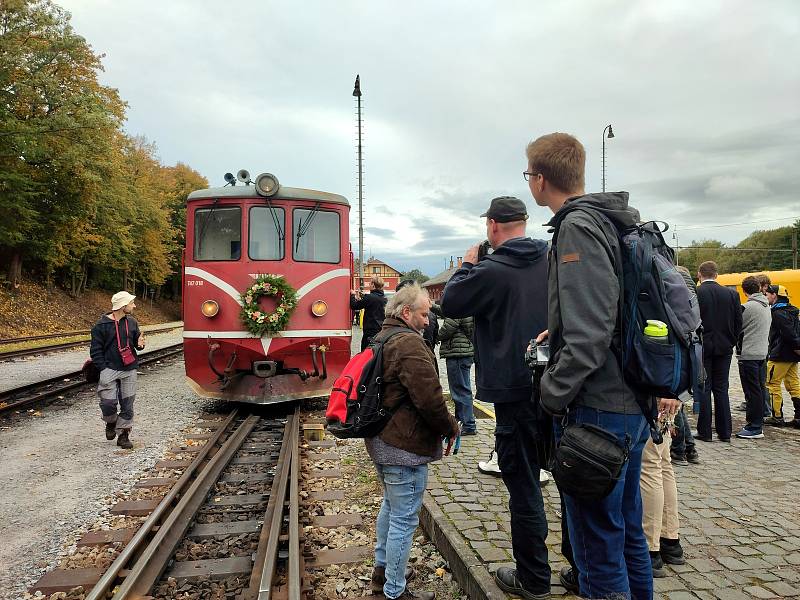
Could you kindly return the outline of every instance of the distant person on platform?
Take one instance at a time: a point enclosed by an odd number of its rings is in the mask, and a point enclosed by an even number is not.
[[[717,283],[718,270],[715,261],[705,261],[698,266],[698,277],[700,281],[697,291],[703,330],[703,358],[706,377],[704,389],[701,393],[696,439],[706,442],[712,442],[712,406],[711,397],[713,391],[714,411],[714,422],[717,436],[720,441],[730,442],[732,429],[729,395],[729,378],[733,349],[736,344],[742,329],[742,310],[738,293]]]
[[[131,449],[133,445],[129,438],[133,422],[137,375],[137,350],[144,349],[146,340],[136,321],[131,315],[136,306],[134,302],[135,296],[125,291],[120,291],[112,296],[112,312],[103,315],[91,330],[90,356],[99,373],[97,392],[103,420],[106,424],[105,429],[106,439],[111,440],[117,437],[117,445],[125,449]]]
[[[781,381],[789,393],[794,407],[794,418],[789,424],[796,428],[800,428],[800,379],[798,375],[798,361],[800,361],[800,320],[798,320],[798,308],[791,304],[786,288],[782,285],[773,285],[768,286],[766,295],[771,307],[771,324],[768,345],[767,377],[766,384],[769,392],[773,416],[765,420],[765,424],[781,427],[785,425],[783,413],[783,401],[781,387]]]
[[[463,318],[444,318],[439,333],[440,346],[439,351],[439,357],[445,359],[449,389],[455,408],[455,418],[462,423],[462,435],[473,435],[477,434],[477,429],[473,406],[473,398],[470,378],[474,352],[472,340],[474,331],[474,321],[472,317]]]
[[[362,325],[362,329],[361,352],[368,346],[372,339],[380,330],[385,317],[384,313],[387,300],[383,292],[384,282],[382,278],[376,275],[371,278],[370,283],[370,292],[364,296],[357,290],[350,290],[350,308],[355,311],[364,309],[364,313]]]

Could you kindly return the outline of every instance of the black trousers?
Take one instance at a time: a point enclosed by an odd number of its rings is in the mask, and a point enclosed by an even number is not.
[[[729,372],[733,353],[725,355],[704,357],[704,365],[706,373],[706,379],[704,389],[700,401],[700,413],[698,418],[697,427],[698,436],[705,438],[712,438],[711,424],[712,420],[712,392],[714,408],[713,412],[715,429],[719,440],[730,440],[732,431],[729,397]]]
[[[362,353],[372,340],[379,332],[381,330],[364,330],[362,333],[361,348]]]
[[[496,449],[502,477],[510,495],[509,506],[511,522],[512,546],[518,577],[527,591],[534,593],[545,593],[550,591],[550,572],[546,542],[548,528],[539,479],[540,469],[536,440],[540,439],[542,423],[536,416],[533,400],[495,404],[496,422]]]
[[[764,396],[766,392],[766,360],[738,360],[738,366],[740,378],[746,401],[746,428],[753,431],[761,431],[763,427],[764,415]]]

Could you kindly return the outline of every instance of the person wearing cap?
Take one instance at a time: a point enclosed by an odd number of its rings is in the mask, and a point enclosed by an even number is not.
[[[547,325],[547,242],[526,237],[527,210],[522,200],[505,196],[493,199],[485,214],[487,239],[494,251],[478,260],[480,243],[466,251],[461,268],[456,270],[444,288],[441,304],[442,315],[451,318],[474,317],[474,343],[477,395],[482,401],[494,404],[496,416],[495,445],[502,478],[509,492],[512,546],[516,568],[500,567],[495,576],[496,582],[503,589],[529,599],[550,597],[550,571],[546,541],[548,530],[539,478],[541,462],[537,449],[542,424],[536,413],[530,372],[524,359],[529,340]]]
[[[789,424],[800,429],[800,382],[797,363],[800,359],[800,320],[798,320],[798,308],[790,304],[788,293],[783,285],[768,285],[766,295],[770,305],[772,318],[769,334],[768,348],[767,377],[766,385],[769,392],[773,416],[764,420],[765,425],[778,426],[786,426],[783,415],[783,401],[781,389],[781,382],[791,396],[794,409],[794,418]]]
[[[117,445],[125,449],[133,448],[129,436],[133,423],[133,407],[135,398],[137,377],[137,350],[142,350],[145,346],[145,336],[140,330],[137,322],[131,315],[135,307],[135,296],[124,290],[112,295],[112,312],[103,315],[91,330],[90,356],[100,374],[97,389],[102,418],[105,423],[105,439],[112,440],[117,437]],[[130,353],[132,362],[123,359],[123,355]]]

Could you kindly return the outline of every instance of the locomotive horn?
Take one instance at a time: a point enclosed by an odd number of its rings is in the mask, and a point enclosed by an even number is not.
[[[249,185],[250,181],[251,183],[250,175],[249,171],[245,169],[242,169],[237,172],[237,179],[242,182]]]
[[[227,184],[234,185],[236,184],[236,180],[232,173],[228,172],[229,173],[225,173],[224,178],[227,183]]]

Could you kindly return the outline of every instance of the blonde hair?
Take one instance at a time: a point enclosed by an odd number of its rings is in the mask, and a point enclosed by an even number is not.
[[[530,169],[536,173],[541,173],[547,181],[564,193],[578,193],[584,189],[585,181],[585,150],[583,146],[574,136],[564,133],[552,133],[540,137],[527,145],[526,152]]]
[[[384,282],[383,279],[379,276],[376,275],[371,278],[370,283],[372,288],[376,290],[382,290],[384,286]]]
[[[429,296],[427,290],[421,288],[419,284],[415,282],[403,287],[392,296],[388,301],[385,310],[386,317],[402,318],[403,308],[408,307],[412,310],[418,309],[423,301],[430,302]]]

